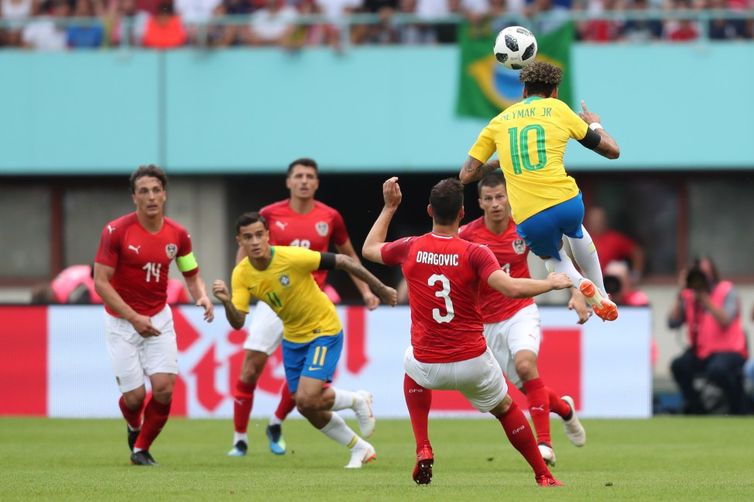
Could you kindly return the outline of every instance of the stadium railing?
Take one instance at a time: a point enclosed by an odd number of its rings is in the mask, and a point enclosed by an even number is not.
[[[583,22],[602,20],[622,22],[631,21],[679,21],[688,20],[697,23],[699,35],[695,42],[705,43],[710,40],[708,30],[710,21],[715,20],[754,21],[754,9],[738,10],[723,9],[645,10],[631,10],[609,11],[597,13],[558,9],[530,17],[508,14],[494,18],[497,25],[520,25],[533,29],[539,24],[553,21],[564,22],[570,21]],[[357,13],[335,19],[319,15],[300,15],[290,22],[293,26],[301,26],[329,25],[340,29],[341,48],[346,49],[351,45],[350,30],[353,26],[364,25],[373,26],[385,23],[386,19],[379,14],[365,13]],[[205,22],[184,22],[184,26],[194,28],[197,34],[193,46],[208,47],[209,33],[211,28],[221,26],[249,26],[253,15],[214,16]],[[25,19],[0,19],[0,29],[20,29],[29,24],[42,20],[51,21],[58,27],[79,26],[102,26],[105,22],[105,18],[88,18],[76,17],[58,18],[38,16]],[[396,12],[389,17],[387,21],[391,27],[410,25],[434,26],[439,25],[458,25],[468,18],[460,14],[432,17]],[[122,18],[125,29],[131,29],[135,23],[134,18]],[[626,40],[625,43],[661,43],[667,40],[662,39],[654,41],[636,41]],[[131,47],[128,37],[123,37],[119,47],[124,48]]]

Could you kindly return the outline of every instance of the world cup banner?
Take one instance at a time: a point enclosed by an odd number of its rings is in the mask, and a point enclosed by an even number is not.
[[[121,416],[117,405],[119,394],[105,346],[103,306],[0,306],[0,382],[3,398],[0,402],[0,415],[20,415],[85,418]],[[560,307],[540,307],[543,334],[539,357],[539,372],[545,383],[560,395],[571,395],[582,417],[639,418],[651,416],[651,311],[647,308],[622,308],[617,322],[606,323],[594,318],[584,325],[577,325],[574,312]],[[233,330],[221,315],[209,324],[202,321],[202,310],[191,305],[173,308],[179,355],[179,372],[171,414],[175,416],[232,418],[234,389],[244,357],[243,343],[247,335],[245,330]],[[374,410],[377,417],[408,417],[403,395],[403,358],[410,339],[410,314],[407,307],[381,308],[371,312],[360,306],[337,308],[344,327],[345,341],[333,385],[348,390],[368,389],[375,395]],[[252,417],[268,417],[277,406],[280,390],[285,381],[281,354],[279,349],[270,358],[257,384]],[[474,417],[483,415],[472,408],[461,394],[455,391],[434,391],[431,411],[436,415]],[[525,398],[513,387],[510,394],[526,409]]]

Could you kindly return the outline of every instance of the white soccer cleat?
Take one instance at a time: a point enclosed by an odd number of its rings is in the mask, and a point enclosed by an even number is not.
[[[373,396],[369,391],[364,390],[360,390],[355,393],[357,397],[353,409],[359,424],[361,434],[363,438],[369,438],[374,432],[376,421],[372,410]]]
[[[364,440],[360,440],[351,450],[351,458],[349,463],[344,467],[348,469],[359,469],[365,464],[370,462],[376,459],[376,451],[372,445]]]
[[[554,467],[556,463],[556,457],[553,449],[549,446],[541,442],[538,446],[539,451],[546,465]]]
[[[577,447],[582,447],[586,441],[586,433],[577,416],[574,402],[572,397],[566,395],[561,398],[566,402],[567,402],[571,409],[571,418],[567,420],[564,420],[564,424],[565,432],[570,441]]]

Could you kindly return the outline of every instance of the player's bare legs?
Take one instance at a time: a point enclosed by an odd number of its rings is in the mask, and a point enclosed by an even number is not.
[[[234,394],[234,410],[233,414],[234,426],[233,448],[228,452],[228,456],[244,456],[248,448],[248,439],[247,430],[254,399],[254,392],[258,378],[262,373],[269,356],[264,352],[245,349],[245,353],[240,376]]]
[[[520,409],[507,393],[505,398],[490,411],[501,423],[510,442],[524,457],[534,471],[537,484],[541,486],[558,486],[563,485],[553,477],[546,465],[540,453],[532,431],[526,418]]]
[[[416,444],[416,450],[417,460],[412,473],[412,477],[417,484],[430,484],[432,477],[432,466],[434,462],[434,457],[428,435],[428,421],[432,398],[432,391],[419,385],[406,373],[404,379],[404,395],[409,413]]]
[[[372,445],[367,442],[351,430],[340,415],[331,411],[348,407],[356,411],[357,406],[363,408],[365,397],[361,396],[361,391],[353,392],[323,387],[324,382],[310,377],[302,376],[299,381],[295,397],[298,410],[314,427],[333,440],[351,449],[351,459],[345,468],[358,468],[376,458],[376,453]],[[360,425],[362,425],[362,419],[357,412]],[[371,416],[371,405],[368,412]],[[362,433],[370,432],[362,429]],[[373,430],[373,416],[371,428]]]
[[[157,373],[149,377],[152,389],[152,396],[144,410],[143,423],[134,443],[131,461],[136,465],[156,465],[155,461],[149,452],[150,447],[163,428],[169,417],[176,374]],[[129,409],[140,409],[143,405],[146,394],[145,388],[142,386],[134,390],[124,393],[123,400]],[[129,434],[129,442],[132,435]],[[134,407],[130,408],[129,404]]]

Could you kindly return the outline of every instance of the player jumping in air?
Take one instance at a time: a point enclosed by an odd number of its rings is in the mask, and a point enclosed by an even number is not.
[[[232,273],[232,297],[223,281],[217,279],[212,286],[216,298],[223,303],[227,319],[233,328],[240,329],[244,324],[251,300],[255,298],[267,304],[281,320],[284,328],[282,347],[287,384],[300,412],[316,428],[331,439],[351,449],[351,458],[346,468],[359,468],[376,457],[375,448],[352,431],[335,410],[352,409],[357,417],[362,434],[366,439],[374,432],[375,421],[371,407],[371,394],[365,391],[352,392],[325,386],[332,380],[341,352],[343,341],[342,327],[333,303],[319,287],[312,276],[313,271],[337,268],[353,274],[366,283],[384,303],[396,305],[396,292],[382,283],[359,263],[346,255],[316,252],[301,247],[271,246],[268,224],[265,218],[257,212],[241,214],[236,224],[237,240],[248,256],[237,264]]]
[[[362,252],[367,260],[390,265],[401,265],[408,285],[411,317],[411,345],[406,351],[404,359],[404,393],[416,441],[417,460],[413,473],[414,482],[427,485],[431,481],[434,456],[428,435],[428,419],[432,396],[431,389],[458,389],[480,412],[489,412],[499,420],[509,440],[532,467],[537,483],[542,486],[557,486],[561,484],[552,475],[544,462],[526,417],[508,394],[503,372],[485,341],[481,316],[477,305],[479,285],[484,282],[507,296],[521,298],[573,286],[566,274],[550,274],[546,280],[514,279],[501,269],[489,248],[457,238],[459,223],[463,217],[463,187],[457,179],[445,179],[432,188],[428,210],[433,222],[432,231],[422,236],[403,238],[389,243],[385,241],[388,228],[402,197],[396,177],[387,180],[383,186],[384,206],[367,237]]]
[[[472,148],[459,176],[463,183],[478,181],[483,175],[501,167],[506,179],[513,219],[517,225],[517,232],[536,255],[543,259],[548,270],[566,273],[585,296],[587,302],[598,316],[607,321],[615,320],[618,315],[617,305],[609,299],[604,287],[599,259],[591,237],[583,226],[584,208],[580,191],[574,179],[566,174],[563,158],[568,139],[574,138],[584,146],[610,159],[618,159],[620,152],[618,145],[601,125],[599,116],[587,110],[586,105],[582,102],[583,112],[578,115],[557,97],[563,70],[551,64],[537,61],[520,71],[520,80],[524,83],[523,100],[503,111],[484,128]],[[562,247],[562,237],[566,235],[577,263],[587,278],[579,273]],[[499,160],[484,164],[496,150]]]

